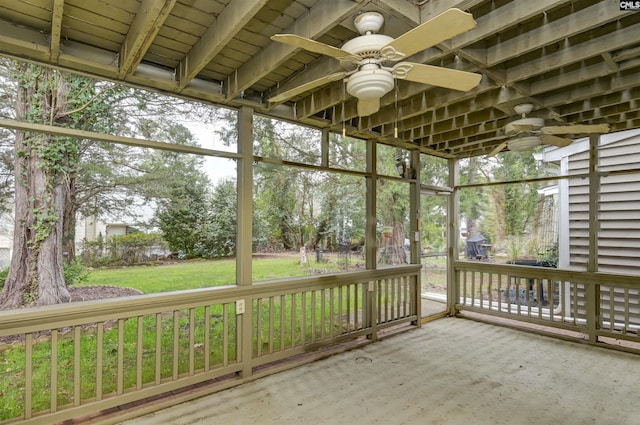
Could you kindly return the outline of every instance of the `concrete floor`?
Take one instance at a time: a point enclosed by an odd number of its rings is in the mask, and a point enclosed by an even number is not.
[[[478,425],[521,424],[604,425],[640,424],[640,399],[637,394],[640,383],[640,356],[573,343],[463,319],[447,318],[426,324],[420,329],[393,336],[358,349],[264,378],[181,405],[122,423],[122,425],[305,424],[386,424],[469,424]]]

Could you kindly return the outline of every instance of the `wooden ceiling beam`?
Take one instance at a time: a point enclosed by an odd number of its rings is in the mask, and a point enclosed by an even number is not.
[[[603,79],[599,83],[592,81],[587,84],[575,85],[571,90],[567,90],[549,95],[542,98],[543,104],[558,108],[558,112],[562,115],[578,112],[576,110],[569,112],[564,112],[574,108],[591,109],[605,105],[597,103],[597,98],[604,99],[611,95],[616,98],[625,96],[625,92],[630,89],[635,89],[640,90],[638,83],[638,77],[636,74],[624,75],[616,75],[615,78]],[[567,99],[571,99],[571,104],[567,105]],[[602,93],[610,93],[603,96]],[[585,105],[581,100],[586,101]]]
[[[636,119],[640,114],[640,103],[637,98],[630,102],[626,102],[605,106],[601,108],[581,112],[575,116],[570,116],[577,122],[586,122],[590,121],[607,122],[611,125],[631,119]]]
[[[314,65],[307,68],[282,84],[280,84],[275,88],[264,95],[266,99],[312,81],[334,73],[339,72],[344,70],[339,61],[335,59],[327,57],[319,57],[314,63]],[[299,117],[304,118],[313,115],[317,112],[311,105],[305,105],[299,108]],[[274,107],[283,102],[270,103],[270,108]]]
[[[455,50],[482,40],[485,40],[512,27],[520,22],[528,20],[536,16],[544,13],[545,11],[566,3],[566,0],[537,0],[535,1],[517,1],[509,2],[503,6],[496,9],[485,15],[476,17],[477,26],[475,29],[459,35],[452,39],[451,49]],[[435,2],[436,4],[441,3],[449,4],[448,2]]]
[[[230,101],[253,84],[258,81],[280,65],[295,53],[296,48],[276,42],[272,42],[244,64],[228,77],[226,86],[227,90],[226,99]],[[295,34],[313,39],[317,38],[341,21],[361,8],[363,4],[349,0],[324,0],[319,2],[283,32]]]
[[[531,84],[529,91],[529,95],[534,97],[536,106],[551,110],[566,103],[565,95],[558,95],[557,98],[551,97],[544,97],[544,93],[552,93],[556,90],[564,94],[566,88],[575,85],[575,81],[586,81],[596,78],[604,78],[611,74],[609,67],[603,63],[581,67],[571,72],[563,72],[557,75]],[[476,95],[474,104],[469,106],[470,110],[474,110],[491,106],[505,105],[501,110],[507,110],[509,115],[513,116],[513,105],[530,101],[531,97],[524,97],[517,91],[505,86],[500,89],[499,95],[495,99],[492,94],[488,96],[484,92]],[[403,130],[402,134],[406,134],[408,138],[411,131],[422,134],[426,131],[437,131],[427,123],[420,123],[419,115],[411,114],[413,118],[403,120],[398,124]],[[591,97],[596,92],[592,86],[585,91],[581,89],[575,91],[573,99],[578,100],[578,93],[580,98]],[[403,102],[402,107],[403,114],[407,110],[413,113],[417,106],[407,108]],[[627,78],[623,80],[626,84],[633,84],[633,79]],[[384,135],[390,134],[390,130],[385,125]],[[448,107],[449,114],[457,109]],[[469,125],[480,124],[470,120]],[[616,87],[620,86],[621,81],[617,81]]]
[[[632,76],[628,76],[620,79],[616,79],[617,88],[609,94],[602,95],[602,90],[596,93],[592,92],[588,92],[572,103],[568,105],[558,106],[558,112],[562,117],[572,121],[579,119],[579,115],[588,111],[596,111],[614,105],[635,101],[637,102],[640,98],[640,86],[637,85],[637,77]],[[636,78],[636,84],[631,83],[634,78]]]
[[[44,63],[50,63],[51,59],[51,49],[50,42],[42,32],[32,29],[17,25],[4,21],[0,21],[0,51],[13,56],[35,60]]]
[[[451,8],[457,8],[466,11],[474,7],[483,2],[483,0],[457,0],[453,1],[431,1],[423,2],[420,11],[421,23],[425,22],[430,19]]]
[[[64,6],[64,0],[54,0],[51,14],[50,55],[49,59],[52,63],[56,63],[60,52],[61,32],[63,18]]]
[[[628,37],[628,33],[640,33],[640,23],[625,28],[625,30],[606,34],[596,38],[592,38],[582,43],[570,46],[553,53],[548,53],[539,59],[511,67],[507,71],[508,81],[518,81],[526,79],[541,72],[562,67],[588,59],[596,56],[600,56],[602,52],[613,51],[637,44],[637,40]]]
[[[487,66],[492,67],[540,48],[540,46],[546,46],[561,42],[571,36],[591,30],[606,23],[617,19],[627,12],[622,11],[606,2],[600,2],[592,6],[551,22],[538,28],[508,40],[502,41],[498,47],[487,50]]]
[[[477,112],[471,112],[469,111],[489,110],[493,110],[492,106],[501,100],[504,94],[502,89],[494,89],[470,99],[456,103],[444,106],[436,102],[425,108],[424,114],[415,116],[409,119],[402,119],[398,122],[398,126],[401,131],[407,131],[415,128],[424,127],[431,133],[436,133],[447,131],[452,123],[450,120],[455,120],[468,115],[473,114],[478,120],[469,120],[468,118],[466,123],[458,123],[455,125],[471,125],[478,124],[492,118],[484,114],[476,117]],[[381,124],[384,127],[380,134],[389,135],[393,134],[393,122]],[[404,111],[400,108],[399,115],[401,116]]]
[[[217,17],[214,23],[207,29],[203,35],[180,62],[177,68],[178,91],[184,89],[191,80],[197,76],[199,72],[207,66],[233,38],[260,10],[267,2],[267,0],[232,0]]]
[[[624,83],[627,89],[600,96],[596,96],[591,93],[583,93],[581,98],[576,98],[572,104],[563,106],[564,102],[553,105],[565,122],[570,123],[583,123],[608,122],[613,125],[619,119],[633,119],[634,111],[640,110],[640,88],[632,82],[633,78],[629,77]],[[468,119],[475,123],[470,126],[458,125],[449,125],[450,132],[440,132],[430,131],[433,127],[419,128],[413,129],[398,136],[407,140],[428,140],[430,145],[435,149],[458,148],[464,148],[489,141],[497,136],[504,125],[513,118],[507,118],[490,120],[482,117],[478,119]],[[464,143],[456,139],[467,139]],[[446,124],[439,121],[437,125]]]
[[[412,26],[418,26],[421,22],[420,17],[421,11],[419,6],[405,0],[373,0],[372,3],[389,13]]]
[[[123,79],[127,76],[135,72],[136,68],[153,42],[155,37],[173,8],[175,4],[176,0],[142,0],[138,10],[121,47],[119,58],[119,69],[118,78]]]

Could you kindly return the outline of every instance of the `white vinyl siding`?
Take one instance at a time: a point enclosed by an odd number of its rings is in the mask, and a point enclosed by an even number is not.
[[[597,272],[640,275],[640,172],[617,174],[601,174],[600,183],[600,194],[598,200],[598,223]],[[570,178],[569,183],[569,228],[570,268],[586,271],[589,258],[589,178]],[[616,287],[613,281],[611,287],[602,286],[600,290],[600,303],[602,318],[605,323],[624,323],[626,319],[632,326],[640,326],[640,299],[638,290]],[[640,159],[640,137],[621,140],[601,146],[599,150],[599,173],[620,172],[639,169]],[[569,156],[569,174],[588,174],[588,150]],[[584,290],[578,290],[578,311],[573,313],[578,317],[583,317]]]

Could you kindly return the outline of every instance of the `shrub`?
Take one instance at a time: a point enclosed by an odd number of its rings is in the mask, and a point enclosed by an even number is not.
[[[63,270],[65,282],[67,286],[84,282],[88,279],[90,273],[89,269],[80,262],[76,260],[68,264],[63,264]]]
[[[150,233],[136,232],[123,235],[119,235],[113,236],[104,241],[100,235],[97,241],[85,241],[83,251],[81,257],[83,263],[88,266],[95,267],[119,265],[127,265],[144,264],[157,258],[167,252],[167,245],[160,234],[156,233]]]
[[[1,291],[3,287],[9,272],[9,268],[7,267],[3,268],[0,268],[0,289]]]

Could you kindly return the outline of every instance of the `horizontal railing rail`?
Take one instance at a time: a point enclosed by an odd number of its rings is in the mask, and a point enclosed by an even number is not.
[[[585,335],[589,342],[595,343],[625,340],[640,344],[638,332],[640,328],[640,279],[635,276],[596,272],[587,272],[538,267],[465,261],[455,261],[455,267],[456,310],[464,310],[547,326],[575,331]],[[638,345],[631,345],[630,349],[637,349]]]
[[[380,329],[398,324],[419,323],[419,264],[385,269],[288,279],[243,286],[228,286],[6,311],[0,311],[0,363],[3,369],[2,404],[0,408],[0,423],[48,424],[119,406],[214,379],[225,378],[226,386],[238,384],[276,370],[262,366],[319,348],[364,337],[374,338]]]

